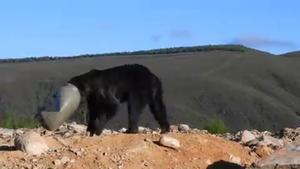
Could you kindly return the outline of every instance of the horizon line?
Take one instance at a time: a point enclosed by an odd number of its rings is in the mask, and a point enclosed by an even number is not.
[[[222,47],[237,47],[242,48],[255,50],[271,54],[277,56],[283,55],[294,52],[297,52],[298,50],[291,51],[278,54],[273,53],[266,51],[250,47],[247,46],[242,44],[209,44],[207,45],[201,45],[181,46],[174,46],[170,47],[154,48],[137,50],[119,51],[112,52],[94,53],[76,54],[72,55],[50,56],[52,55],[36,56],[20,57],[0,58],[0,61],[8,61],[12,60],[16,61],[20,60],[33,59],[54,58],[52,59],[68,59],[84,57],[95,57],[100,56],[129,55],[137,55],[140,53],[145,53],[145,54],[162,50],[178,49],[185,48],[197,48]],[[188,51],[181,51],[176,52],[169,52],[172,53],[181,53],[190,52]],[[159,52],[150,54],[164,54],[163,52],[159,53]],[[216,50],[222,50],[220,49],[213,49]],[[192,52],[194,51],[189,51]]]

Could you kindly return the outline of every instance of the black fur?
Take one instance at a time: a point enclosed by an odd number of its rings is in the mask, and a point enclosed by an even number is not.
[[[169,131],[169,123],[167,119],[166,109],[163,100],[163,94],[161,81],[147,68],[141,65],[136,64],[134,65],[125,65],[103,70],[98,70],[94,69],[86,73],[72,78],[69,82],[77,87],[80,91],[81,95],[87,99],[87,101],[89,112],[88,130],[91,136],[94,134],[100,135],[104,126],[116,113],[119,104],[126,101],[128,105],[128,114],[129,118],[128,120],[129,124],[127,132],[130,133],[138,133],[138,122],[140,114],[147,104],[149,106],[151,111],[155,118],[161,126],[162,133]]]

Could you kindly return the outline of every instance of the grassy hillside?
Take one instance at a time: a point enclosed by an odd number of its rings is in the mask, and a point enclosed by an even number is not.
[[[40,57],[33,57],[17,59],[0,59],[0,63],[11,63],[30,62],[46,61],[61,60],[73,59],[86,58],[92,57],[111,56],[125,56],[142,55],[146,55],[167,54],[171,54],[180,53],[193,52],[214,51],[222,51],[243,52],[249,49],[241,45],[207,45],[205,46],[199,46],[185,47],[181,47],[165,48],[148,50],[144,50],[129,52],[116,52],[112,53],[96,54],[87,54],[75,56],[63,57],[48,56]]]
[[[13,112],[21,116],[32,116],[37,110],[41,106],[50,99],[54,90],[65,83],[69,78],[94,68],[103,69],[123,64],[136,63],[142,64],[148,67],[162,79],[165,91],[165,98],[171,123],[187,123],[195,127],[205,127],[210,120],[223,120],[228,128],[234,131],[245,128],[253,128],[274,130],[286,127],[294,127],[300,124],[300,76],[299,72],[300,66],[300,60],[296,60],[289,57],[274,57],[270,54],[238,46],[225,46],[224,50],[210,46],[210,50],[195,50],[179,52],[144,53],[140,54],[132,53],[113,56],[89,57],[84,57],[64,59],[42,60],[38,62],[30,62],[0,63],[0,113]],[[108,126],[113,127],[127,126],[124,104],[120,109],[118,116],[111,121]],[[140,125],[152,126],[157,124],[149,113],[144,113]],[[228,50],[237,48],[240,50]]]
[[[290,52],[282,55],[280,56],[289,57],[296,57],[300,58],[300,51],[296,51],[294,52]]]

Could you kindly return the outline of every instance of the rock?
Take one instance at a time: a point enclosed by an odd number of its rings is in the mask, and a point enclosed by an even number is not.
[[[141,126],[138,127],[138,132],[141,133],[147,134],[152,132],[151,131],[149,128],[148,128]]]
[[[157,135],[161,134],[159,133],[161,132],[158,132],[154,130],[153,132],[152,130],[152,134]]]
[[[152,134],[160,134],[161,133],[161,129],[159,128],[155,128],[157,129],[152,130]]]
[[[64,133],[63,136],[65,138],[73,136],[72,135],[72,133],[68,132]]]
[[[193,133],[201,133],[201,130],[196,128],[194,128],[190,131]]]
[[[161,135],[159,142],[161,145],[175,149],[181,148],[180,147],[180,143],[177,139],[167,136],[163,135],[162,137]]]
[[[146,161],[144,161],[143,164],[143,166],[148,167],[149,165],[150,164]]]
[[[250,132],[251,131],[245,130],[241,133],[241,141],[243,144],[247,144],[246,143],[255,139],[256,139],[255,135]]]
[[[266,146],[271,145],[277,147],[282,147],[283,145],[283,140],[278,139],[268,135],[263,135],[262,141],[257,144],[261,146],[265,145]]]
[[[178,129],[180,132],[189,132],[190,128],[189,125],[185,124],[179,124]]]
[[[300,168],[300,144],[294,143],[290,145],[283,148],[279,150],[267,157],[262,159],[255,164],[255,168],[258,169],[293,169]]]
[[[104,135],[108,135],[112,134],[112,130],[108,129],[103,129],[102,134]]]
[[[82,150],[78,148],[72,148],[68,150],[72,152],[77,156],[81,156],[84,150]]]
[[[251,140],[246,143],[246,145],[252,147],[252,146],[256,146],[259,142],[259,140],[257,139],[253,139],[255,140]]]
[[[118,132],[123,133],[124,133],[128,130],[126,128],[122,128],[118,130]]]
[[[50,136],[54,134],[54,132],[49,130],[44,130],[40,132],[42,136],[43,135],[46,136]]]
[[[170,132],[172,132],[177,133],[178,131],[178,126],[174,125],[170,125]]]
[[[283,129],[281,132],[281,137],[288,139],[292,141],[300,141],[300,127],[299,127],[295,129],[287,128]]]
[[[68,131],[68,124],[66,123],[64,123],[55,131],[58,135],[60,133],[64,133]]]
[[[208,159],[204,162],[208,165],[209,165],[213,164],[210,159]]]
[[[62,159],[60,160],[62,164],[65,164],[70,161],[69,157],[63,156],[65,157],[60,158]]]
[[[270,155],[274,152],[272,148],[269,147],[264,145],[265,146],[259,146],[255,149],[255,153],[261,157],[265,157]]]
[[[119,134],[119,132],[114,130],[113,129],[112,134]]]
[[[24,130],[22,129],[16,129],[15,132],[15,134],[20,135],[24,134]]]
[[[201,130],[201,133],[204,134],[209,134],[208,130]]]
[[[49,150],[49,148],[41,136],[35,132],[29,131],[27,132],[24,133],[24,134],[17,137],[16,136],[15,143],[15,147],[18,149],[31,155],[39,155]]]
[[[77,156],[81,156],[82,154],[82,152],[80,151],[76,151],[75,154]]]
[[[262,137],[263,133],[271,135],[271,134],[273,134],[268,131],[261,132],[255,129],[251,130],[251,133],[257,138]]]
[[[2,138],[9,137],[13,137],[13,136],[15,132],[15,130],[11,129],[4,128],[0,128],[0,137],[4,137]]]
[[[241,158],[233,155],[231,153],[229,156],[229,161],[233,163],[238,164],[240,165],[241,163]]]
[[[74,122],[72,123],[67,125],[68,129],[72,130],[76,133],[81,133],[79,134],[84,133],[85,133],[87,129],[87,126],[86,125],[76,124],[76,122]]]
[[[266,135],[271,136],[273,134],[269,131],[265,131],[261,132],[262,135]]]
[[[220,138],[221,137],[227,140],[234,140],[234,135],[233,135],[230,133],[223,133],[225,134],[220,134]]]
[[[61,165],[61,161],[58,159],[57,159],[53,161],[53,164],[57,166],[60,165]]]

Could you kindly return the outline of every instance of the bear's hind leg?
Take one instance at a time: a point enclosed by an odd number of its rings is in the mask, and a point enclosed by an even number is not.
[[[137,94],[130,94],[128,101],[128,113],[129,117],[128,122],[128,131],[127,129],[126,133],[137,133],[138,131],[138,124],[139,118],[143,110],[146,105],[146,103],[144,101],[143,97],[141,97]]]
[[[90,133],[90,136],[93,136],[94,134],[99,135],[101,134],[105,124],[106,124],[107,120],[106,114],[105,114],[104,110],[102,110],[104,106],[101,102],[98,101],[96,95],[90,95],[87,99],[88,106],[89,112],[89,121],[87,131],[91,132]]]
[[[169,132],[170,128],[169,121],[168,123],[167,117],[165,105],[161,97],[155,98],[149,105],[151,112],[154,116],[154,117],[158,122],[161,128],[161,133],[164,133]]]

